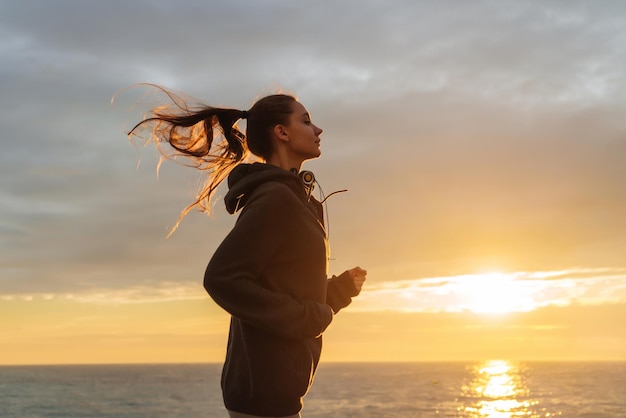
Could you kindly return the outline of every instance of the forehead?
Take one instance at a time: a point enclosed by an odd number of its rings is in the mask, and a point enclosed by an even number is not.
[[[305,107],[301,103],[296,101],[292,104],[293,114],[298,117],[305,115],[309,116],[308,115],[308,112]]]

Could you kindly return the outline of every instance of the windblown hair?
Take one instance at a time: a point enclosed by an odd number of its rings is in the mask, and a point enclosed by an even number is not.
[[[153,108],[145,116],[143,120],[135,125],[128,133],[130,141],[137,137],[155,143],[163,158],[173,160],[184,156],[187,165],[208,172],[208,178],[196,195],[196,200],[182,211],[176,223],[169,233],[168,237],[175,231],[182,220],[194,207],[209,214],[211,210],[211,198],[218,187],[234,167],[243,161],[250,152],[267,161],[273,153],[272,134],[274,126],[287,123],[296,99],[292,96],[281,94],[270,95],[260,99],[247,111],[228,108],[219,108],[206,105],[190,106],[185,99],[162,87],[148,84],[167,95],[171,103]],[[246,135],[242,133],[237,125],[237,120],[247,118]],[[174,152],[166,150],[161,146],[165,142],[169,143]],[[142,133],[148,131],[148,136]]]

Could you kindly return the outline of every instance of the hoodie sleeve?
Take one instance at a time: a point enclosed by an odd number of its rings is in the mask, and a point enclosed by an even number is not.
[[[268,262],[276,252],[285,238],[291,211],[299,209],[297,200],[288,189],[279,186],[258,190],[251,196],[232,230],[217,249],[207,267],[204,279],[204,287],[217,304],[238,319],[251,325],[283,337],[300,339],[320,336],[332,320],[333,312],[328,305],[310,300],[298,301],[289,295],[273,291],[261,285],[258,280]]]
[[[358,295],[359,291],[354,284],[353,280],[352,280],[348,271],[347,271],[338,276],[333,276],[328,280],[327,291],[327,303],[332,309],[335,314],[341,309],[347,306],[351,303],[353,297]]]

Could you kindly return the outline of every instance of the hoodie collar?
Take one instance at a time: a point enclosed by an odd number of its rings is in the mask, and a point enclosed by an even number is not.
[[[295,174],[276,166],[262,163],[254,163],[252,164],[240,164],[232,170],[228,177],[228,184],[229,190],[224,199],[227,211],[232,214],[243,207],[246,203],[251,193],[260,185],[270,181],[275,181],[283,183],[292,189],[296,195],[301,197],[305,202],[307,196],[301,179]]]

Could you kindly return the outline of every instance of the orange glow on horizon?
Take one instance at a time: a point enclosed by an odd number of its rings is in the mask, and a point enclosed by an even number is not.
[[[349,307],[339,313],[325,332],[324,361],[341,362],[365,361],[480,361],[491,358],[504,358],[517,361],[624,361],[626,331],[614,318],[623,316],[626,309],[625,271],[621,269],[482,273],[369,283]],[[29,294],[0,296],[0,362],[6,364],[131,363],[223,362],[228,330],[228,315],[195,285],[168,283],[160,286],[101,289],[75,294]],[[486,371],[494,372],[495,364]]]

